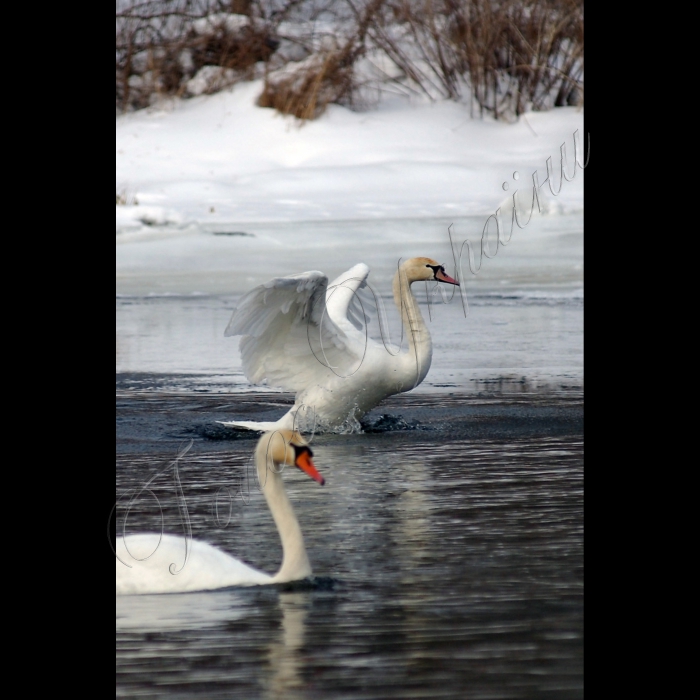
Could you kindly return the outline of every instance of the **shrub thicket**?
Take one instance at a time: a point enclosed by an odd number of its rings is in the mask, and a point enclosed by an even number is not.
[[[265,84],[258,103],[302,119],[316,118],[330,102],[355,106],[366,102],[371,94],[387,90],[423,93],[431,98],[468,99],[480,114],[491,113],[497,118],[513,118],[527,111],[583,103],[583,0],[119,0],[117,5],[116,98],[118,111],[143,108],[164,95],[189,96],[213,92],[239,81],[262,77]]]

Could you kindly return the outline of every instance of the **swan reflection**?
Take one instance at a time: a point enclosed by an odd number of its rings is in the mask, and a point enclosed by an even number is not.
[[[291,691],[298,690],[304,687],[304,682],[301,676],[301,670],[303,662],[303,648],[310,596],[309,592],[281,592],[279,598],[279,605],[282,615],[279,636],[270,643],[268,653],[269,664],[271,673],[269,678],[265,684],[265,697],[271,700],[281,700],[289,697]]]

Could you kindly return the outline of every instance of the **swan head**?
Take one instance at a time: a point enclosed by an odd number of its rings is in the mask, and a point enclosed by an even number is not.
[[[297,467],[320,484],[324,486],[325,480],[317,470],[312,460],[313,453],[304,438],[296,431],[279,429],[272,432],[268,432],[261,437],[257,447],[262,450],[268,464],[270,460],[274,466],[288,465]]]
[[[425,257],[416,257],[408,260],[401,266],[405,272],[410,282],[417,281],[436,281],[459,286],[459,282],[446,273],[444,265],[432,259]]]

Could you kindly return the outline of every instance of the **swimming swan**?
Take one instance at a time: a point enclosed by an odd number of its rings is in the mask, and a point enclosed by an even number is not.
[[[311,575],[312,571],[299,524],[285,490],[281,475],[283,465],[297,466],[322,486],[325,482],[311,460],[312,452],[299,433],[282,430],[264,434],[257,443],[255,458],[259,482],[280,535],[283,551],[283,559],[279,571],[272,576],[256,570],[206,542],[170,535],[140,534],[117,538],[116,595],[180,592],[213,589],[231,586],[246,586],[288,582],[303,579]]]
[[[359,418],[389,396],[412,389],[423,381],[430,367],[432,355],[431,337],[409,286],[416,281],[431,281],[459,285],[457,281],[445,273],[445,267],[431,258],[415,257],[400,265],[393,279],[393,295],[408,339],[408,351],[400,352],[367,337],[365,319],[356,291],[366,286],[369,268],[361,262],[342,274],[329,285],[326,275],[318,271],[311,271],[272,280],[255,288],[243,297],[224,332],[226,336],[242,335],[240,349],[244,373],[251,383],[257,384],[267,379],[268,383],[296,393],[294,406],[276,422],[220,421],[223,425],[254,430],[293,429],[346,432],[359,430]]]

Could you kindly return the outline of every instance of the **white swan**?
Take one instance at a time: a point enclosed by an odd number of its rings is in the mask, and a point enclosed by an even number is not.
[[[225,330],[225,336],[241,335],[240,348],[244,373],[251,383],[257,384],[267,379],[268,383],[296,393],[295,405],[276,422],[219,421],[226,426],[260,430],[304,428],[342,432],[358,430],[358,419],[390,395],[411,390],[424,380],[433,358],[431,337],[410,287],[413,282],[424,280],[459,285],[457,281],[445,273],[445,267],[431,258],[415,257],[401,264],[393,280],[393,294],[408,340],[408,352],[390,351],[385,344],[367,338],[364,315],[356,295],[357,290],[365,286],[370,269],[360,262],[329,284],[325,274],[313,271],[275,279],[257,287],[244,296]]]
[[[261,437],[256,447],[255,458],[259,482],[279,532],[283,549],[283,560],[279,571],[272,576],[256,570],[208,543],[171,535],[145,534],[117,537],[116,558],[116,595],[180,592],[213,589],[231,586],[246,586],[279,583],[304,579],[312,574],[301,530],[283,485],[281,474],[283,465],[297,466],[322,485],[326,482],[316,469],[311,459],[313,453],[299,433],[284,430],[267,433]]]

